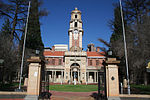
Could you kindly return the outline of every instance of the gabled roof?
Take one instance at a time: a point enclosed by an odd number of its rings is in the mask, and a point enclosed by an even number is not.
[[[44,51],[44,56],[64,56],[64,51]]]
[[[87,56],[90,57],[104,57],[104,54],[106,53],[102,52],[87,52]]]

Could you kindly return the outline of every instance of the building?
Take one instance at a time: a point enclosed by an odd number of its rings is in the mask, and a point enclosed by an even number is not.
[[[49,74],[49,78],[50,82],[57,83],[75,83],[73,84],[80,83],[97,83],[98,81],[98,70],[102,68],[102,63],[105,58],[102,54],[104,52],[100,52],[100,48],[98,47],[94,47],[94,44],[89,44],[88,47],[87,51],[83,51],[82,46],[82,37],[84,32],[82,28],[81,11],[79,11],[76,7],[71,13],[70,27],[68,31],[69,39],[69,51],[67,45],[55,45],[51,48],[53,49],[47,48],[45,49],[44,54],[46,61],[47,59],[46,70]]]
[[[68,45],[62,44],[56,44],[58,45],[54,45],[54,50],[57,51],[68,51]]]

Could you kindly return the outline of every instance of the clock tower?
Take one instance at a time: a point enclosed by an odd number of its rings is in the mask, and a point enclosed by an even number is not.
[[[82,39],[83,33],[82,24],[81,15],[81,11],[79,11],[76,7],[75,10],[74,9],[71,13],[70,28],[68,32],[69,36],[69,47],[70,51],[82,51]]]

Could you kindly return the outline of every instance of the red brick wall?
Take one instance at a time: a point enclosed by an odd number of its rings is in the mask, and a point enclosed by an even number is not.
[[[88,66],[96,66],[94,67],[99,66],[103,66],[102,63],[104,59],[90,58],[88,58]],[[52,65],[58,66],[59,64],[59,59],[61,59],[61,65],[65,64],[63,62],[63,58],[59,57],[61,58],[44,58],[48,61],[47,65]],[[100,61],[99,62],[99,65],[96,65],[96,60]],[[53,65],[52,61],[54,59],[55,59],[55,63]],[[90,65],[90,59],[92,61],[92,65]]]
[[[72,36],[72,46],[75,46],[74,33]],[[78,33],[78,39],[76,41],[76,46],[79,47],[79,38],[80,38]]]
[[[47,65],[53,65],[58,66],[59,64],[59,59],[61,59],[61,65],[63,65],[63,58],[59,57],[61,58],[45,58],[48,62]],[[54,64],[52,63],[53,59],[55,60],[55,63]]]
[[[88,58],[88,66],[96,66],[94,67],[99,66],[104,66],[102,65],[103,59],[92,58]],[[99,62],[99,65],[96,65],[96,60],[100,61]],[[90,65],[90,61],[92,61],[92,65]]]

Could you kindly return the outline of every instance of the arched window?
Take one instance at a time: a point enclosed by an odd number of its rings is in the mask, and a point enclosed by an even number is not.
[[[75,18],[77,18],[77,15],[75,15]]]
[[[77,27],[77,22],[75,22],[75,27]]]

